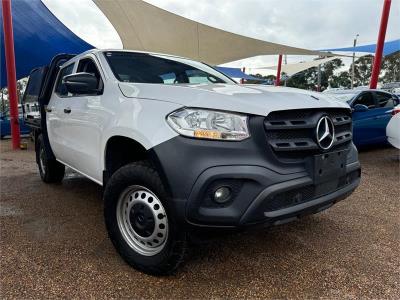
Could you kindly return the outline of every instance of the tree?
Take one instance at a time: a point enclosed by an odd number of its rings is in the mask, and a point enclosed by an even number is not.
[[[18,79],[17,84],[18,101],[20,103],[21,103],[23,95],[25,91],[27,85],[28,79],[29,78],[24,78],[19,80]]]
[[[315,85],[316,80],[317,76],[317,68],[313,67],[313,68],[308,69],[298,73],[290,77],[287,81],[287,86],[289,87],[293,87],[303,89],[311,89],[316,86]]]
[[[321,78],[321,86],[328,87],[328,86],[332,87],[336,79],[337,75],[335,75],[336,70],[340,68],[344,65],[342,60],[338,58],[330,61],[321,66],[322,67]]]
[[[8,89],[9,88],[5,87],[4,88],[0,90],[1,99],[0,102],[0,112],[4,114],[7,114],[9,109],[9,100]],[[23,95],[27,86],[28,78],[24,78],[17,81],[17,89],[18,103],[21,103]]]
[[[368,84],[370,80],[372,71],[373,55],[365,55],[355,60],[354,65],[354,86],[361,86],[368,85]],[[352,64],[351,63],[349,72],[351,72],[352,68]]]
[[[350,88],[351,84],[351,75],[352,65],[350,65],[349,71],[339,71],[344,65],[342,59],[338,58],[321,65],[321,87],[342,88]],[[383,83],[394,82],[400,82],[400,51],[383,58],[381,69],[380,81]],[[373,55],[366,55],[356,59],[354,65],[355,69],[354,76],[354,86],[364,86],[369,84],[371,76],[373,60]],[[318,67],[314,67],[298,73],[290,77],[287,81],[287,86],[303,89],[315,89],[317,84],[318,76]],[[264,76],[257,74],[251,76],[267,79],[276,79],[275,75]],[[251,83],[258,83],[260,82],[254,81]],[[281,85],[283,85],[284,81],[281,81]]]
[[[258,80],[246,80],[246,83],[251,84],[259,84],[261,82],[266,82],[264,81],[273,82],[276,78],[276,76],[272,75],[270,75],[264,76],[258,73],[256,74],[251,74],[251,76],[258,78],[260,79]]]
[[[400,51],[397,52],[388,56],[384,57],[382,64],[381,74],[383,73],[383,75],[381,75],[380,80],[384,83],[393,82],[399,82],[400,80]]]
[[[294,87],[304,89],[316,89],[318,78],[318,67],[313,67],[298,73],[292,76],[287,82],[287,86]],[[342,59],[338,58],[321,65],[321,85],[322,89],[329,86],[338,85],[338,75],[335,75],[336,71],[344,65]],[[316,60],[321,59],[320,57]]]
[[[0,90],[1,95],[0,110],[1,114],[5,114],[8,109],[8,89],[6,88],[4,88]]]
[[[332,88],[350,88],[351,86],[351,78],[349,72],[345,71],[344,71],[342,72],[341,72],[337,75],[333,75],[329,86]]]

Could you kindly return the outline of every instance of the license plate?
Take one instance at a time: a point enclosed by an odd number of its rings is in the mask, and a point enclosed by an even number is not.
[[[342,176],[346,174],[346,154],[345,150],[341,150],[343,151],[338,151],[316,155],[314,157],[314,183],[317,184],[324,182],[331,181],[337,179]]]

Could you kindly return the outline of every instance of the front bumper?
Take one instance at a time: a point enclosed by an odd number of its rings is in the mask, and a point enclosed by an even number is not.
[[[325,181],[321,182],[316,179],[315,172],[309,165],[307,158],[302,162],[283,162],[277,159],[272,152],[266,145],[266,136],[259,130],[253,130],[251,138],[240,142],[229,142],[198,140],[186,138],[180,136],[163,143],[152,149],[152,156],[172,197],[171,208],[179,223],[198,227],[221,228],[236,228],[259,224],[279,224],[299,217],[303,215],[317,212],[327,208],[351,194],[360,182],[360,168],[357,151],[353,144],[349,144],[348,148],[343,150],[346,155],[342,174],[330,176]],[[212,197],[216,189],[222,186],[230,186],[232,193],[230,201],[224,204],[219,204],[213,201]],[[251,128],[258,128],[262,127],[263,118],[250,118]]]
[[[311,177],[302,172],[293,174],[283,175],[259,166],[224,166],[209,168],[200,175],[195,183],[185,206],[185,220],[192,225],[206,227],[241,227],[259,224],[269,225],[282,223],[309,214],[318,212],[329,207],[350,195],[360,183],[360,166],[358,162],[347,164],[345,175],[316,185]],[[220,186],[230,186],[234,192],[231,201],[224,205],[218,205],[212,201],[213,192]]]

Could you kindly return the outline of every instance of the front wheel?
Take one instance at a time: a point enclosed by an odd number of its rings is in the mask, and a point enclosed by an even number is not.
[[[124,260],[136,269],[152,275],[167,275],[173,273],[182,262],[186,251],[186,234],[178,228],[174,218],[174,212],[170,209],[168,195],[156,171],[149,162],[140,162],[127,165],[115,172],[108,182],[104,193],[106,226],[110,237],[115,247]]]

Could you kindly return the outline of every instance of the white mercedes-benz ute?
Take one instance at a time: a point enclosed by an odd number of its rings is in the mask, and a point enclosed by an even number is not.
[[[208,65],[185,58],[160,54],[118,50],[93,50],[77,55],[62,54],[55,56],[50,65],[32,70],[24,98],[39,102],[41,118],[32,120],[30,124],[34,129],[37,165],[42,179],[45,183],[61,182],[66,165],[104,187],[104,214],[107,231],[114,246],[128,264],[146,273],[160,275],[172,273],[184,259],[188,242],[212,232],[260,226],[279,225],[324,210],[351,194],[360,183],[360,167],[357,151],[352,142],[352,127],[351,110],[347,104],[335,101],[322,94],[297,89],[256,85],[241,85]]]

